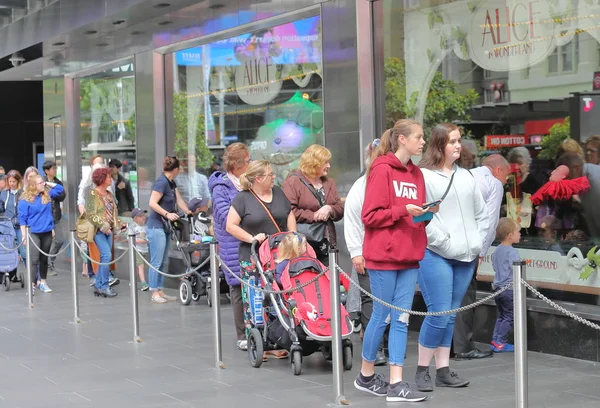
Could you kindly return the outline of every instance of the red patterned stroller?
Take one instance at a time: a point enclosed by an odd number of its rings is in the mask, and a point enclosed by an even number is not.
[[[265,350],[284,348],[290,352],[293,373],[298,376],[301,372],[302,358],[320,350],[327,359],[331,359],[331,333],[330,276],[326,266],[317,260],[313,249],[307,245],[307,253],[299,257],[290,260],[279,279],[275,277],[275,263],[277,247],[286,233],[278,233],[267,238],[260,247],[258,255],[256,251],[257,241],[252,246],[252,257],[257,267],[260,281],[263,287],[269,287],[275,290],[285,290],[301,286],[319,276],[317,280],[296,291],[282,295],[270,294],[260,302],[253,298],[260,292],[254,291],[250,295],[250,309],[253,314],[262,314],[259,325],[253,317],[253,326],[248,337],[248,347],[249,359],[253,367],[260,367],[263,361],[262,357]],[[341,304],[343,365],[345,370],[352,369],[353,346],[349,338],[353,331],[351,319],[344,306]],[[347,280],[341,283],[347,288],[349,283]]]

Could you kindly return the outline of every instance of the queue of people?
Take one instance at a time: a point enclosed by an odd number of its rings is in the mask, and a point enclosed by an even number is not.
[[[177,221],[182,213],[190,215],[198,209],[211,211],[219,255],[227,267],[224,277],[229,285],[238,348],[245,351],[251,323],[249,292],[239,282],[257,276],[257,268],[250,254],[251,244],[279,232],[293,232],[289,239],[290,255],[305,252],[306,244],[312,246],[318,259],[327,266],[329,249],[338,247],[335,223],[347,215],[344,232],[353,267],[361,286],[389,305],[411,310],[417,283],[428,312],[441,312],[474,302],[478,268],[496,238],[502,242],[493,257],[495,291],[510,282],[509,266],[519,255],[512,246],[520,242],[524,217],[535,219],[534,209],[518,218],[501,217],[502,205],[511,198],[503,192],[511,173],[518,172],[510,187],[530,196],[543,187],[544,181],[532,168],[532,159],[526,148],[513,148],[506,159],[498,154],[487,156],[480,167],[475,167],[477,153],[475,144],[463,143],[461,129],[447,122],[434,127],[430,135],[425,135],[421,123],[403,118],[366,147],[366,171],[349,190],[345,207],[330,173],[332,154],[325,146],[311,145],[300,156],[298,169],[290,174],[281,187],[275,185],[276,175],[272,164],[265,160],[252,161],[248,146],[235,142],[225,149],[222,171],[214,171],[208,179],[193,170],[181,172],[194,161],[188,156],[183,166],[177,156],[164,157],[161,175],[153,182],[147,211],[135,206],[129,183],[120,173],[121,162],[113,159],[107,167],[99,154],[90,158],[91,174],[80,183],[77,202],[81,218],[90,222],[94,229],[93,239],[87,241],[87,255],[101,266],[84,260],[82,273],[88,276],[97,296],[113,298],[118,280],[112,273],[115,235],[127,228],[119,216],[132,215],[128,230],[136,234],[136,244],[151,266],[146,284],[143,255],[136,262],[143,290],[150,290],[152,303],[161,304],[178,299],[164,292],[164,276],[154,270],[168,272],[170,241],[167,223]],[[466,360],[490,357],[493,352],[513,351],[507,339],[512,326],[511,291],[507,290],[496,300],[499,313],[490,350],[478,350],[473,343],[473,313],[426,316],[419,331],[415,390],[406,380],[404,369],[410,316],[360,294],[363,347],[361,369],[353,384],[357,389],[394,402],[422,402],[435,387],[467,387],[471,382],[450,368],[453,341],[456,358]],[[10,219],[21,242],[25,229],[29,225],[34,242],[45,252],[57,253],[64,240],[55,232],[61,218],[60,204],[66,196],[52,161],[43,165],[44,177],[32,166],[23,175],[13,169],[0,179],[6,186],[0,192],[5,216]],[[556,163],[567,167],[570,179],[586,176],[592,189],[576,199],[588,218],[587,231],[594,236],[600,235],[600,222],[592,208],[599,199],[598,140],[591,138],[583,148],[565,143]],[[41,290],[48,293],[48,258],[33,250],[30,274]],[[389,365],[389,379],[375,372],[376,365]],[[433,359],[435,363],[435,382],[429,368]],[[273,353],[278,357],[288,356],[284,349]],[[188,201],[193,196],[199,204],[192,207]],[[412,158],[423,155],[417,165]]]

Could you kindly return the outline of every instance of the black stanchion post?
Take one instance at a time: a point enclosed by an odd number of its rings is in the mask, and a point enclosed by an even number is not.
[[[334,405],[349,405],[344,395],[343,382],[343,368],[341,318],[340,287],[340,277],[336,262],[338,249],[331,248],[329,252],[329,266],[331,299],[331,316],[332,344],[331,348],[332,352],[333,383],[334,399]]]
[[[30,227],[26,225],[25,230],[25,234],[26,256],[26,270],[25,274],[26,278],[26,284],[28,292],[28,299],[29,307],[33,308],[35,306],[33,302],[33,293],[34,289],[32,284],[33,284],[31,277],[31,273],[30,273],[32,265],[31,264],[31,252],[30,231]]]
[[[515,365],[515,374],[516,408],[528,408],[528,380],[527,343],[527,317],[526,294],[526,289],[521,283],[521,279],[525,277],[526,262],[521,260],[513,263],[514,317]]]
[[[71,272],[72,286],[73,296],[74,318],[74,323],[81,323],[81,320],[79,314],[78,283],[77,280],[78,273],[77,272],[77,262],[75,262],[76,256],[76,230],[70,230],[70,242],[72,258],[71,261]]]
[[[137,288],[136,269],[135,258],[136,254],[135,249],[135,244],[136,234],[130,232],[128,235],[129,264],[130,274],[130,288],[132,305],[133,319],[133,342],[138,343],[142,341],[139,331],[139,318],[138,297]]]
[[[219,264],[217,257],[217,242],[214,240],[210,242],[210,260],[211,282],[211,291],[210,295],[212,298],[212,316],[213,324],[215,364],[217,368],[225,368],[222,355],[222,341],[220,307],[220,287]]]

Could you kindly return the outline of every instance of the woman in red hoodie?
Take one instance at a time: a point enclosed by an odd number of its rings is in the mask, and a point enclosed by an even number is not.
[[[411,157],[421,154],[425,141],[421,124],[412,120],[405,119],[397,121],[393,128],[384,133],[368,172],[365,199],[362,210],[362,220],[365,226],[363,253],[373,295],[395,306],[407,309],[411,308],[418,274],[419,262],[424,256],[427,240],[424,222],[415,222],[412,217],[418,217],[429,211],[437,211],[435,207],[424,209],[426,194],[424,179],[420,169],[411,161]],[[386,396],[388,402],[416,402],[426,400],[426,395],[410,389],[409,385],[401,379],[407,340],[409,315],[386,307],[380,303],[374,302],[372,316],[364,334],[361,370],[354,383],[357,389],[379,396]],[[390,318],[389,350],[390,380],[389,384],[379,375],[375,375],[374,366],[377,350]]]

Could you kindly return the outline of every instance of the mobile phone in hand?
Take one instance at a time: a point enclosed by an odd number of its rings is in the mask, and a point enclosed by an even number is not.
[[[421,208],[424,210],[429,209],[427,208],[433,207],[440,204],[443,201],[441,200],[437,200],[432,202],[423,204]]]

